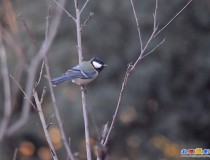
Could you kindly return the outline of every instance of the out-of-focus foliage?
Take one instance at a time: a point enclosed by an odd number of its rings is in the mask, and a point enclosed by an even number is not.
[[[128,160],[151,159],[180,159],[180,149],[185,148],[210,148],[209,136],[210,116],[210,47],[209,43],[210,35],[210,0],[205,0],[195,1],[174,20],[151,44],[150,49],[163,38],[167,37],[166,42],[153,53],[141,61],[129,79],[123,99],[122,105],[109,144],[109,154],[112,159]],[[136,26],[131,6],[129,0],[92,0],[88,5],[82,18],[84,21],[90,12],[94,12],[94,16],[82,32],[82,42],[84,58],[88,60],[95,55],[100,56],[109,66],[103,71],[98,79],[87,87],[87,97],[90,121],[91,142],[92,146],[97,143],[98,135],[104,124],[112,119],[121,85],[127,64],[135,61],[139,54],[140,48]],[[50,156],[38,116],[32,109],[28,123],[18,132],[10,137],[5,138],[0,147],[0,159],[9,160],[12,156],[15,148],[19,148],[18,159],[40,159],[47,160]],[[83,118],[82,113],[80,90],[78,86],[66,83],[55,88],[57,102],[67,136],[71,138],[71,146],[74,152],[79,152],[79,157],[85,159]],[[30,63],[31,58],[37,50],[17,15],[22,14],[39,46],[44,38],[45,19],[48,5],[45,1],[37,0],[17,0],[12,2],[17,21],[19,39],[15,39],[16,43],[21,43],[27,63]],[[78,60],[76,45],[76,31],[72,20],[64,14],[57,36],[48,55],[51,75],[54,77],[63,73],[69,68],[77,64]],[[135,6],[141,27],[144,43],[152,32],[153,22],[152,14],[156,3],[151,0],[134,0]],[[187,2],[182,0],[159,0],[158,15],[158,20],[160,28],[170,20]],[[54,143],[61,159],[66,159],[61,141],[61,137],[54,118],[50,131]],[[16,62],[15,53],[7,44],[7,53],[10,73],[14,75]],[[44,100],[43,109],[47,120],[53,112],[49,91],[48,90]],[[20,91],[15,105],[13,121],[18,118],[23,100],[23,96]],[[1,75],[0,78],[0,116],[2,116],[4,100]],[[68,1],[66,9],[74,15],[74,8],[73,1]],[[1,1],[1,22],[5,19],[4,7]],[[43,77],[40,87],[40,95],[43,85],[48,87],[46,79]],[[25,78],[23,74],[21,85],[24,87]]]

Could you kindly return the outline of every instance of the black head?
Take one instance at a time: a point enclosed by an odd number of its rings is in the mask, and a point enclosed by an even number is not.
[[[104,65],[104,63],[101,59],[97,57],[93,57],[90,61],[94,68],[99,72],[103,70],[103,68],[107,66],[105,63]]]

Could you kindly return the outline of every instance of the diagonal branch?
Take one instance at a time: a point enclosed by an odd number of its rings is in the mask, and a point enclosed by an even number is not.
[[[189,0],[187,4],[177,13],[174,17],[170,19],[168,23],[161,28],[154,36],[155,37],[165,29],[177,16],[192,2],[192,0]]]
[[[76,24],[76,20],[65,8],[55,0],[53,0],[62,10],[66,13],[68,17],[72,18],[72,19]]]
[[[35,102],[36,103],[39,115],[42,125],[45,135],[47,141],[51,152],[51,154],[53,158],[53,160],[58,160],[55,150],[55,149],[51,140],[50,137],[49,133],[47,129],[47,126],[44,116],[41,105],[40,100],[39,100],[37,92],[35,90],[34,94]]]
[[[90,0],[86,0],[86,1],[80,11],[80,15],[82,13],[89,1]]]
[[[113,129],[116,118],[121,104],[122,98],[125,88],[125,87],[127,83],[128,78],[132,70],[130,69],[132,69],[132,65],[130,63],[127,68],[127,70],[124,77],[123,83],[122,83],[120,92],[117,104],[114,115],[113,114],[113,118],[109,129],[103,144],[103,146],[106,146],[108,142],[112,129]]]

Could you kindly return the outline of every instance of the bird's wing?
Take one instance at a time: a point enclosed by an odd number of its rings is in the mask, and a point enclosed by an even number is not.
[[[77,66],[73,68],[68,70],[65,74],[65,75],[69,75],[68,76],[72,78],[70,79],[79,78],[84,79],[88,79],[92,78],[97,74],[96,71],[81,71],[78,66]]]

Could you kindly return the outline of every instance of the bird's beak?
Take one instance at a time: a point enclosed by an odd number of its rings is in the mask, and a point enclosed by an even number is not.
[[[103,64],[104,68],[105,67],[109,66],[107,64]]]

